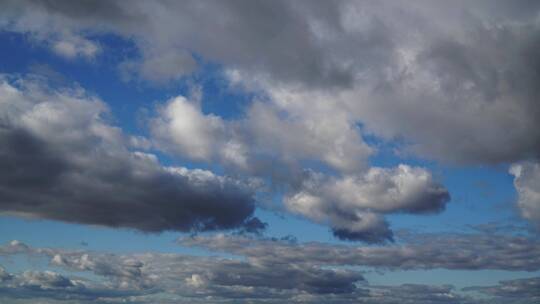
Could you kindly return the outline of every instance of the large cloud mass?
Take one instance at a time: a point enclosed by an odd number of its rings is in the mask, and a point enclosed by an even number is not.
[[[374,136],[379,141],[397,143],[395,149],[400,156],[412,154],[449,163],[470,164],[499,164],[538,158],[540,147],[538,92],[538,55],[539,42],[538,5],[519,1],[458,1],[452,5],[434,1],[401,2],[341,1],[337,2],[287,1],[239,1],[134,2],[127,4],[121,1],[98,1],[75,3],[68,1],[7,1],[3,3],[2,26],[6,30],[24,33],[65,57],[99,57],[99,35],[112,33],[133,42],[139,53],[118,65],[122,73],[161,84],[194,72],[200,62],[218,62],[231,82],[262,97],[249,105],[241,119],[229,121],[210,113],[203,113],[197,102],[180,97],[170,100],[159,108],[150,125],[159,149],[200,161],[215,162],[259,176],[275,178],[294,188],[303,183],[304,166],[313,162],[330,167],[336,173],[335,180],[363,180],[369,173],[368,159],[377,150],[366,143],[367,136]],[[362,216],[388,238],[389,230],[381,215],[386,204],[377,199],[379,206]],[[446,199],[442,189],[441,196],[420,195],[414,204],[433,206],[440,209]],[[359,218],[357,210],[346,210],[345,217],[355,214]],[[335,226],[350,239],[355,235]],[[433,190],[429,187],[417,193],[426,193]],[[432,203],[424,203],[426,198],[434,198]],[[326,222],[335,216],[327,214]]]
[[[127,227],[147,231],[178,230],[182,231],[228,229],[249,225],[248,219],[254,211],[253,191],[246,185],[227,177],[216,176],[209,171],[160,166],[155,155],[129,150],[127,145],[128,137],[106,121],[107,107],[99,100],[76,90],[49,90],[39,82],[28,79],[10,80],[3,78],[0,85],[0,201],[0,211],[25,216],[115,227]]]
[[[183,1],[179,3],[167,1],[132,1],[128,4],[122,1],[95,1],[74,3],[70,1],[3,1],[2,25],[6,29],[30,34],[31,38],[46,42],[54,51],[67,57],[96,57],[100,46],[92,40],[92,35],[112,33],[128,38],[136,44],[140,54],[120,65],[126,75],[134,71],[153,82],[165,82],[195,71],[198,58],[222,64],[225,68],[246,74],[249,82],[263,82],[266,90],[284,86],[289,93],[298,90],[316,99],[342,100],[333,105],[347,108],[353,121],[360,122],[371,132],[385,139],[405,139],[406,151],[449,162],[489,164],[516,161],[526,157],[538,157],[540,138],[538,123],[538,60],[536,55],[539,45],[538,5],[529,1],[457,1],[452,5],[439,1],[418,1],[414,2],[328,1],[272,1],[229,1]]]

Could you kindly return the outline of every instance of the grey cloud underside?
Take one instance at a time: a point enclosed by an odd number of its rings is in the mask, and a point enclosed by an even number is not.
[[[177,254],[152,253],[130,254],[117,254],[49,248],[34,248],[15,241],[0,247],[0,257],[19,255],[49,259],[49,268],[54,270],[10,273],[0,266],[0,289],[4,298],[10,301],[43,299],[52,303],[56,300],[72,300],[76,303],[118,303],[218,303],[250,303],[254,302],[269,303],[315,303],[420,303],[431,304],[440,303],[479,304],[484,302],[467,294],[468,290],[486,293],[493,304],[510,300],[533,304],[538,295],[537,288],[538,278],[534,278],[500,282],[499,286],[471,287],[460,293],[449,285],[435,286],[416,284],[407,284],[391,286],[368,285],[359,272],[341,267],[355,264],[342,260],[333,262],[323,258],[339,258],[336,251],[331,251],[332,246],[327,244],[292,244],[288,241],[266,240],[257,241],[252,239],[245,251],[226,249],[226,251],[245,258],[200,257]],[[221,236],[217,238],[193,238],[182,243],[188,245],[227,246],[238,246],[242,238]],[[262,255],[253,253],[254,246],[273,254]],[[391,268],[394,262],[391,256],[382,257]],[[367,259],[359,259],[357,265],[371,266]],[[314,252],[315,245],[326,249],[326,255],[321,255],[322,251]],[[268,257],[283,255],[279,263]],[[506,240],[493,247],[502,247]],[[423,259],[437,259],[435,255]],[[300,259],[290,258],[295,253]],[[439,268],[435,263],[428,267]],[[460,239],[468,236],[452,236]],[[459,263],[468,263],[462,258]],[[85,274],[92,274],[97,277],[89,277]],[[514,242],[507,247],[514,247]]]
[[[281,87],[294,94],[297,88],[331,100],[347,95],[346,100],[336,103],[335,107],[345,107],[350,111],[353,121],[362,123],[368,132],[389,140],[405,139],[405,151],[448,162],[489,164],[518,161],[527,158],[539,158],[540,144],[538,90],[539,43],[538,4],[528,1],[457,1],[452,5],[439,1],[417,1],[410,3],[403,1],[374,2],[368,1],[273,1],[269,3],[262,1],[181,1],[132,1],[128,4],[122,1],[73,2],[69,1],[3,1],[4,28],[20,32],[28,32],[40,37],[54,36],[63,30],[82,37],[89,33],[112,33],[134,40],[142,57],[128,60],[123,66],[129,71],[134,70],[154,82],[162,82],[188,74],[197,69],[192,54],[248,75],[245,82],[255,82],[266,91]],[[77,46],[77,38],[50,38]]]
[[[429,214],[441,212],[445,207],[450,198],[448,191],[441,185],[437,183],[429,172],[422,168],[400,165],[396,168],[388,169],[373,167],[363,174],[353,175],[347,175],[341,178],[326,177],[309,171],[302,184],[284,198],[288,210],[318,222],[327,223],[331,228],[335,236],[344,240],[360,240],[370,243],[377,243],[387,241],[393,241],[393,233],[388,223],[380,214],[392,213]]]
[[[252,215],[255,207],[252,190],[248,186],[229,178],[217,176],[208,171],[161,167],[153,155],[128,150],[126,135],[106,122],[106,108],[100,101],[73,91],[48,91],[38,81],[22,80],[10,82],[2,78],[0,104],[0,212],[25,216],[115,227],[125,227],[151,232],[157,232],[166,230],[191,231],[228,229],[245,227],[251,230],[261,228],[262,223],[253,222]]]

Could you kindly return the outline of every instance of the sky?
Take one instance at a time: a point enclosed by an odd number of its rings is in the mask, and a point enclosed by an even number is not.
[[[468,0],[446,1],[266,1],[252,0],[202,1],[0,0],[0,303],[80,304],[265,303],[489,304],[507,303],[530,304],[540,302],[540,5],[537,1]]]

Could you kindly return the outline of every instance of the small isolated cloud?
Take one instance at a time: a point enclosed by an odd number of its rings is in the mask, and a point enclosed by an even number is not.
[[[437,213],[443,210],[450,197],[448,191],[434,180],[430,172],[422,168],[400,165],[395,168],[370,168],[366,173],[357,175],[346,175],[339,178],[331,177],[309,172],[299,189],[285,197],[285,205],[291,211],[318,222],[328,223],[337,237],[348,240],[362,240],[370,242],[378,242],[386,240],[392,240],[392,232],[380,214],[397,213],[407,213],[416,214]]]
[[[96,57],[102,50],[98,43],[81,36],[73,34],[66,34],[59,37],[55,39],[50,39],[50,46],[53,52],[67,59],[73,59],[77,58],[92,59]]]

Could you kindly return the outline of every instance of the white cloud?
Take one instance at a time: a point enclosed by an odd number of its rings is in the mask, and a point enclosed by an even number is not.
[[[183,96],[179,96],[170,100],[163,106],[158,109],[158,116],[150,122],[152,131],[157,138],[166,148],[170,148],[179,152],[193,159],[206,160],[211,160],[218,147],[219,147],[221,138],[225,132],[225,124],[219,117],[212,115],[204,115],[196,102],[190,101]]]
[[[523,217],[539,225],[540,225],[540,164],[535,162],[524,162],[511,165],[510,172],[514,177],[514,185],[518,195],[518,206]]]
[[[299,189],[285,197],[285,204],[289,210],[313,220],[329,224],[336,235],[348,239],[353,239],[353,233],[359,233],[357,239],[362,239],[362,234],[371,231],[384,231],[379,237],[383,239],[391,239],[391,233],[378,214],[391,213],[410,213],[417,214],[441,212],[450,198],[447,190],[435,181],[429,171],[422,168],[400,165],[395,168],[371,168],[361,175],[347,175],[337,178],[315,173],[310,173]],[[377,241],[377,239],[370,239],[370,241]],[[344,236],[349,232],[349,237]]]
[[[83,90],[67,88],[54,89],[37,80],[5,77],[0,80],[0,168],[0,211],[26,216],[113,227],[126,227],[151,232],[158,232],[166,230],[188,231],[245,228],[251,228],[255,206],[253,190],[250,185],[229,177],[219,176],[209,171],[194,169],[163,167],[155,155],[129,149],[130,137],[125,135],[122,130],[108,122],[108,107],[96,97],[89,96]]]

